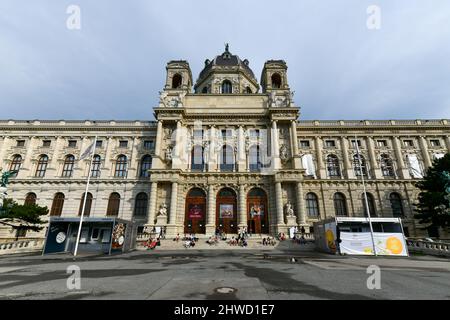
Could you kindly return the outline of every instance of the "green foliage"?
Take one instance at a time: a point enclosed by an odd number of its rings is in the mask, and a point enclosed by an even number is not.
[[[49,211],[47,207],[42,207],[38,205],[34,204],[28,205],[20,205],[11,199],[4,199],[3,210],[0,216],[4,223],[11,222],[17,219],[22,221],[26,223],[25,226],[23,223],[20,227],[24,229],[35,231],[39,231],[43,229],[42,225],[46,223],[46,221],[41,220],[41,217],[47,215]]]
[[[415,218],[419,219],[419,223],[428,225],[424,228],[435,227],[439,227],[448,228],[450,225],[450,205],[449,200],[450,195],[445,192],[446,185],[448,187],[449,182],[445,177],[443,173],[445,172],[450,173],[450,153],[447,153],[443,158],[434,160],[433,162],[433,166],[428,169],[424,178],[424,179],[416,183],[416,187],[420,189],[419,202],[415,204],[417,214],[415,214]]]

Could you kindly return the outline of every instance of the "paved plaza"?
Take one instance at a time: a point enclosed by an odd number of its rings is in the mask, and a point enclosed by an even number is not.
[[[0,299],[181,299],[185,300],[200,299],[384,299],[450,299],[450,260],[441,258],[425,256],[415,256],[407,258],[341,257],[319,253],[310,249],[296,250],[276,249],[270,250],[194,250],[188,249],[176,251],[137,251],[115,256],[82,256],[74,260],[72,256],[64,255],[42,256],[36,255],[0,257]],[[367,289],[368,265],[378,265],[381,270],[381,289]],[[68,277],[67,268],[72,265],[79,266],[81,275],[81,288],[69,290],[67,284]]]

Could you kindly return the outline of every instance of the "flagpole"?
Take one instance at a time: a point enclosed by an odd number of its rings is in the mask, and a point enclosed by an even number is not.
[[[356,134],[355,135],[355,144],[357,151],[358,160],[359,164],[359,168],[362,182],[366,209],[368,217],[368,222],[369,222],[371,238],[373,247],[374,255],[377,256],[377,253],[374,239],[372,222],[371,221],[371,216],[369,208],[368,201],[365,184],[364,177],[364,175],[362,171],[362,167],[358,142]]]
[[[75,246],[74,255],[75,256],[77,255],[78,247],[80,239],[82,226],[83,219],[87,200],[87,197],[90,180],[92,163],[95,152],[97,139],[97,136],[95,136],[93,145],[93,149],[92,152],[90,156],[90,160],[88,174],[86,187],[84,195],[82,210],[80,218],[79,228],[78,231],[77,238]]]

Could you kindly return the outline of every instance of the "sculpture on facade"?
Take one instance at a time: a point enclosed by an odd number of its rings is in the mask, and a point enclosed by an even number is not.
[[[280,158],[284,163],[284,161],[288,160],[288,151],[286,145],[283,144],[280,148]]]
[[[296,216],[294,214],[294,210],[292,209],[292,205],[290,201],[288,201],[285,206],[286,210],[286,216],[288,217],[292,217]]]
[[[164,203],[160,205],[159,212],[158,216],[167,216],[167,205]]]
[[[7,186],[9,183],[9,178],[13,175],[17,173],[18,172],[14,170],[12,171],[6,171],[2,174],[1,178],[0,187],[0,210],[3,206],[4,200],[6,198],[7,194]],[[1,173],[1,168],[0,171]]]
[[[172,159],[172,146],[168,146],[165,153],[165,157],[166,161],[171,161]]]

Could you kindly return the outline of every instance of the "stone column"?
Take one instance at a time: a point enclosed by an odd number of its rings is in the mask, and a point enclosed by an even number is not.
[[[104,161],[104,165],[101,166],[101,177],[104,178],[108,178],[114,175],[114,174],[111,161],[111,155],[113,148],[114,141],[113,137],[108,137],[107,142],[106,151]]]
[[[239,219],[238,224],[239,228],[243,228],[247,226],[247,216],[246,199],[245,186],[240,184],[239,189]]]
[[[447,152],[450,152],[450,136],[448,135],[446,136],[444,136],[446,146],[447,150]]]
[[[51,160],[48,167],[46,175],[46,178],[51,177],[55,177],[58,175],[60,151],[64,146],[62,145],[65,143],[65,139],[63,137],[59,136],[58,136],[55,142],[55,145],[53,155],[47,155],[52,158],[51,159]],[[49,173],[51,172],[52,174]]]
[[[302,226],[306,225],[306,212],[304,196],[303,191],[303,186],[302,182],[298,182],[297,185],[297,213],[298,223],[301,227]]]
[[[216,142],[215,131],[215,127],[213,124],[210,128],[209,143],[209,152],[208,167],[208,171],[210,172],[214,172],[218,171],[218,166],[216,150],[215,151],[217,140]]]
[[[429,152],[428,151],[428,147],[426,139],[424,136],[420,136],[419,139],[420,147],[422,154],[423,159],[425,168],[425,170],[432,166],[432,164]]]
[[[271,155],[274,162],[273,170],[278,170],[281,168],[281,164],[279,156],[279,139],[278,134],[277,121],[273,119],[272,123],[271,134],[271,142],[272,140],[271,146],[272,150]]]
[[[277,221],[277,225],[279,226],[283,226],[285,225],[283,209],[282,196],[282,189],[281,182],[276,182],[275,185],[276,201]]]
[[[181,121],[177,121],[177,123],[175,133],[175,139],[173,148],[172,153],[172,169],[178,169],[182,167],[182,160],[181,162],[182,156],[182,152],[183,146],[181,145],[182,143],[182,125]],[[161,157],[163,158],[164,157],[161,153]]]
[[[9,145],[10,137],[6,136],[4,136],[2,140],[3,140],[1,145],[0,152],[0,168],[3,168],[3,172],[4,171],[8,169],[4,167],[4,155],[9,147]]]
[[[138,138],[134,136],[133,141],[131,148],[131,151],[130,162],[128,171],[127,176],[127,178],[135,178],[139,176],[139,168],[140,160],[138,157]]]
[[[163,160],[163,156],[161,153],[163,134],[163,124],[161,120],[158,120],[157,125],[157,129],[155,147],[155,155],[152,160],[152,167],[155,168],[160,169],[164,168]]]
[[[206,230],[206,234],[214,234],[216,226],[215,211],[216,206],[215,199],[215,191],[214,186],[210,184],[208,188],[208,204],[207,202],[208,209],[207,213]]]
[[[326,172],[324,163],[322,155],[322,141],[321,137],[317,136],[315,137],[316,157],[317,169],[318,177],[321,179],[326,179]]]
[[[371,172],[373,176],[370,177],[375,179],[382,178],[382,174],[375,154],[375,147],[373,137],[368,136],[366,139],[367,146],[369,157],[370,164],[371,168]]]
[[[157,182],[152,182],[151,185],[150,195],[149,204],[149,209],[148,220],[147,224],[150,226],[154,226],[155,224],[156,211],[157,191],[158,186]]]
[[[301,156],[300,158],[299,152],[299,148],[297,134],[297,121],[292,119],[291,124],[291,133],[292,151],[293,167],[296,169],[302,169]]]
[[[169,224],[171,225],[175,225],[176,223],[177,208],[178,190],[178,183],[176,182],[172,182],[171,195],[170,209]]]
[[[247,171],[246,152],[245,147],[245,143],[244,130],[243,126],[239,126],[238,131],[238,156],[237,163],[238,171],[241,172]]]
[[[394,152],[395,152],[397,162],[399,177],[402,179],[406,179],[410,177],[409,171],[405,165],[402,154],[400,144],[399,138],[396,136],[394,136],[393,139]]]
[[[350,179],[355,177],[354,172],[353,172],[351,163],[349,159],[348,152],[348,141],[346,137],[342,135],[341,140],[341,147],[342,151],[344,168],[344,173],[345,171],[344,177]]]
[[[18,177],[23,178],[31,177],[33,176],[32,167],[32,163],[31,163],[34,151],[37,146],[34,145],[35,141],[39,142],[39,140],[32,136],[31,138],[30,136],[30,144],[26,152],[21,169],[19,171]],[[37,155],[38,158],[41,155]],[[1,156],[0,159],[2,159]],[[1,163],[0,166],[1,168]]]

